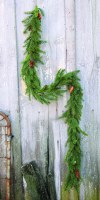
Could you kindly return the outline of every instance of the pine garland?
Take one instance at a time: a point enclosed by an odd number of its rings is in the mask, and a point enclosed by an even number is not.
[[[33,97],[40,102],[45,104],[49,104],[53,101],[57,101],[58,98],[63,95],[66,91],[67,90],[70,92],[70,98],[67,103],[65,107],[66,107],[66,111],[63,113],[62,117],[64,120],[67,125],[68,123],[68,138],[67,142],[69,148],[65,158],[65,160],[68,166],[67,172],[66,183],[66,189],[69,190],[74,187],[77,191],[79,191],[80,181],[81,180],[80,173],[81,158],[80,139],[80,133],[87,135],[84,131],[82,131],[79,125],[81,117],[82,111],[82,107],[83,91],[80,84],[80,80],[78,76],[79,71],[75,71],[68,73],[65,72],[65,70],[61,69],[57,72],[55,79],[50,85],[46,85],[43,87],[41,87],[41,83],[39,77],[38,78],[37,68],[39,63],[43,63],[42,58],[42,54],[46,53],[45,52],[41,50],[41,44],[45,43],[46,42],[41,39],[41,20],[44,14],[42,10],[36,6],[34,10],[30,12],[27,12],[28,16],[23,22],[25,27],[24,33],[28,35],[27,38],[24,43],[24,46],[26,50],[25,53],[25,58],[22,63],[22,66],[21,75],[26,85],[26,93],[29,97],[29,98]],[[65,89],[66,85],[67,89]]]

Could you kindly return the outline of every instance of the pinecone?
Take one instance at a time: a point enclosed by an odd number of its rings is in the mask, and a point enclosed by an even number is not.
[[[79,170],[76,170],[75,173],[77,179],[80,179],[80,175]]]
[[[35,64],[36,63],[32,60],[30,60],[29,64],[30,68],[33,68]]]
[[[38,19],[41,20],[42,18],[40,11],[38,14]]]
[[[72,85],[69,90],[70,94],[73,92],[74,88]]]

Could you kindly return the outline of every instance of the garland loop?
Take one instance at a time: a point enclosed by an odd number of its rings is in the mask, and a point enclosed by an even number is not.
[[[80,181],[81,179],[80,174],[81,160],[80,137],[80,133],[87,135],[84,131],[82,131],[79,125],[80,120],[81,118],[82,110],[82,106],[83,92],[80,84],[80,80],[78,76],[79,71],[75,71],[68,73],[66,73],[64,69],[60,69],[57,73],[55,79],[50,85],[46,85],[43,87],[41,87],[41,83],[37,73],[37,68],[39,63],[43,63],[41,55],[46,52],[41,50],[41,44],[45,43],[46,42],[41,39],[41,21],[42,17],[44,14],[42,10],[36,6],[34,10],[30,12],[27,12],[28,16],[23,22],[25,26],[25,30],[24,31],[28,36],[24,43],[24,46],[26,50],[25,53],[25,58],[22,63],[22,66],[21,75],[26,85],[26,92],[30,99],[33,95],[34,98],[42,103],[46,104],[50,104],[53,101],[55,101],[66,92],[66,90],[65,85],[70,93],[70,98],[67,103],[66,108],[66,110],[61,117],[61,119],[62,117],[67,125],[68,123],[68,138],[67,143],[69,148],[66,155],[65,160],[68,166],[67,172],[66,183],[66,189],[70,190],[73,186],[78,192],[79,190]]]

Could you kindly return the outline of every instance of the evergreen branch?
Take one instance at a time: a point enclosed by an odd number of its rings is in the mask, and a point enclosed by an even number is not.
[[[41,34],[41,19],[44,14],[44,13],[41,9],[36,6],[34,10],[26,13],[28,16],[23,22],[25,26],[24,34],[25,32],[28,36],[24,43],[24,48],[26,49],[25,53],[26,57],[22,63],[21,75],[26,85],[26,92],[30,99],[33,97],[40,102],[45,104],[49,104],[53,101],[57,101],[59,97],[63,95],[66,91],[67,90],[69,90],[70,94],[70,98],[65,106],[66,110],[61,117],[61,119],[62,117],[67,125],[68,123],[68,138],[67,143],[69,148],[65,158],[65,162],[67,162],[68,168],[67,172],[66,185],[66,189],[69,190],[74,187],[77,191],[79,191],[80,181],[81,179],[80,174],[81,160],[80,137],[80,133],[87,135],[80,127],[80,122],[82,113],[82,109],[83,91],[80,84],[80,80],[78,76],[79,70],[68,73],[66,73],[64,69],[60,69],[57,73],[55,79],[50,85],[46,85],[43,87],[41,87],[41,83],[39,77],[38,78],[37,68],[39,63],[43,64],[42,57],[42,56],[45,52],[41,50],[41,44],[46,42],[41,40]]]

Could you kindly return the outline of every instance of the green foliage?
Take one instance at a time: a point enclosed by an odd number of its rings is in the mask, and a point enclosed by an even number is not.
[[[39,17],[38,18],[39,12],[42,17],[43,15],[43,11],[36,6],[34,10],[30,12],[27,12],[28,16],[23,22],[25,26],[24,34],[25,33],[27,33],[27,38],[25,41],[24,46],[26,50],[25,53],[25,58],[23,62],[22,63],[22,68],[21,73],[22,77],[25,82],[26,86],[26,92],[29,97],[34,97],[34,98],[42,103],[49,104],[53,101],[55,101],[61,96],[68,90],[73,86],[73,90],[70,94],[70,98],[67,103],[66,107],[66,111],[63,113],[62,117],[64,120],[68,125],[68,139],[67,143],[69,148],[67,154],[65,158],[65,162],[69,165],[68,166],[66,181],[66,189],[70,190],[70,189],[74,187],[77,191],[79,191],[80,179],[81,181],[80,174],[81,155],[80,142],[80,133],[87,135],[84,131],[82,131],[79,125],[82,113],[82,106],[83,92],[80,84],[80,80],[78,76],[79,71],[69,72],[71,73],[66,73],[65,70],[60,69],[57,73],[54,81],[50,85],[46,85],[42,88],[41,85],[40,80],[37,73],[37,67],[39,63],[43,63],[41,54],[45,53],[41,50],[41,44],[45,42],[41,40],[41,21]],[[30,66],[30,61],[34,61],[34,65]]]

